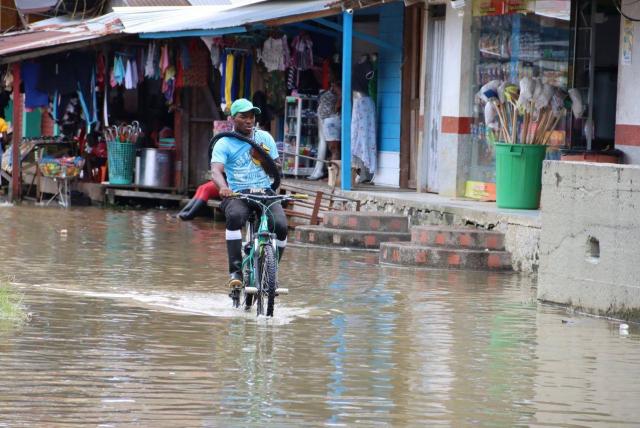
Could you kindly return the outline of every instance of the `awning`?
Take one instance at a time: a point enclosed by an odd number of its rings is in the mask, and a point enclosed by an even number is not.
[[[124,26],[124,33],[137,34],[154,33],[167,37],[180,37],[177,33],[198,30],[214,30],[229,29],[229,32],[237,32],[246,25],[265,23],[281,19],[302,20],[311,15],[315,17],[337,13],[339,9],[332,9],[329,5],[329,0],[295,0],[293,1],[262,1],[243,6],[200,6],[165,8],[113,8]]]
[[[6,63],[13,62],[18,59],[23,59],[40,56],[59,51],[67,50],[71,44],[75,44],[102,39],[122,33],[123,27],[116,14],[108,14],[98,18],[82,21],[72,20],[65,18],[53,18],[33,24],[31,30],[9,33],[0,36],[0,63]]]

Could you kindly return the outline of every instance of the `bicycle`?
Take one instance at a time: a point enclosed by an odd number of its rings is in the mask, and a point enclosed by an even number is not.
[[[288,289],[278,287],[277,277],[278,273],[278,258],[276,252],[276,239],[275,234],[270,232],[268,226],[268,212],[273,204],[294,200],[306,199],[309,195],[303,194],[284,195],[246,194],[235,193],[229,197],[246,200],[250,204],[254,204],[261,208],[261,216],[257,218],[254,210],[252,211],[247,222],[246,233],[246,240],[243,244],[243,261],[242,265],[243,277],[243,283],[242,287],[235,288],[230,292],[234,307],[238,308],[242,302],[245,310],[249,311],[255,303],[257,316],[262,315],[273,317],[275,297],[281,295],[288,294]],[[264,304],[266,299],[266,309]]]

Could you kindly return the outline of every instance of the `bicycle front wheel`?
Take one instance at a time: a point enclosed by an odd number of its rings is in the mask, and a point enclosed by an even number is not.
[[[263,306],[262,297],[264,296],[266,303],[266,316],[273,317],[275,298],[277,283],[277,272],[275,252],[273,246],[269,245],[264,245],[259,264],[260,268],[260,283],[259,294],[261,294],[258,300],[259,305],[258,309],[258,315],[262,314]]]

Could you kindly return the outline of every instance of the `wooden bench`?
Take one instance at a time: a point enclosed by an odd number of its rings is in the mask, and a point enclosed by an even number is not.
[[[293,228],[299,225],[319,225],[322,221],[322,213],[329,211],[359,211],[361,203],[359,200],[335,194],[335,189],[325,190],[316,190],[290,184],[282,184],[280,187],[280,194],[293,194],[300,193],[309,195],[309,198],[305,200],[290,201],[285,209],[285,213],[289,220],[289,226]]]

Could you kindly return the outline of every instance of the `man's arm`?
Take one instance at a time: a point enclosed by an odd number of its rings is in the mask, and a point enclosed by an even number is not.
[[[220,196],[224,198],[229,196],[233,193],[229,187],[224,177],[224,164],[216,162],[214,162],[211,167],[212,175],[212,180],[217,188],[218,186]]]

